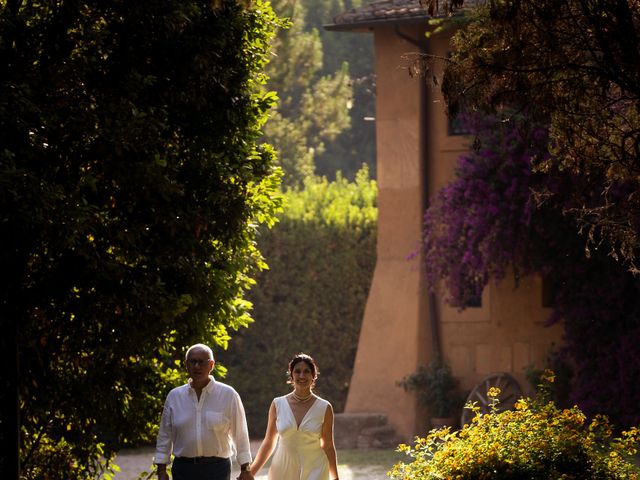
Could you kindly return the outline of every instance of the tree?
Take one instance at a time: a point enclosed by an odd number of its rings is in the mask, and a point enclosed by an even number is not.
[[[174,361],[182,356],[181,347],[197,340],[226,346],[230,331],[248,325],[250,304],[242,296],[253,282],[251,277],[264,263],[254,241],[258,223],[271,225],[280,206],[279,177],[271,147],[258,144],[267,110],[275,103],[275,94],[264,92],[264,70],[278,20],[269,6],[258,0],[249,5],[229,0],[205,1],[3,2],[0,13],[0,57],[4,66],[0,77],[0,173],[2,286],[1,290],[2,352],[8,374],[3,377],[1,422],[11,425],[19,404],[20,452],[23,478],[89,479],[105,470],[114,450],[151,437],[164,394],[177,377]],[[2,478],[17,477],[17,462],[10,461],[15,435],[2,431]]]
[[[573,366],[572,399],[589,415],[606,411],[618,425],[635,425],[638,421],[640,371],[637,367],[640,321],[638,271],[634,262],[638,243],[639,135],[639,49],[640,6],[637,2],[584,0],[546,1],[494,1],[486,2],[463,12],[462,27],[453,37],[454,55],[442,60],[447,64],[442,85],[450,115],[476,113],[499,117],[489,133],[476,131],[476,150],[459,162],[456,179],[445,188],[427,213],[425,246],[431,284],[444,279],[450,300],[459,305],[480,291],[490,279],[499,279],[511,267],[518,275],[535,272],[553,286],[551,322],[563,321],[566,339],[558,357]]]
[[[420,3],[426,8],[430,16],[439,15],[449,15],[453,14],[456,10],[463,6],[465,2],[464,0],[448,0],[444,1],[436,0],[422,0]]]
[[[376,174],[376,153],[375,122],[371,121],[375,116],[375,75],[373,71],[373,36],[355,32],[342,32],[338,33],[326,30],[322,27],[337,15],[353,8],[360,8],[364,3],[360,0],[306,0],[307,8],[306,26],[319,30],[323,51],[323,61],[322,76],[339,70],[344,62],[348,64],[352,96],[349,110],[350,126],[337,135],[316,158],[316,174],[334,179],[338,170],[347,178],[354,179],[363,164],[367,165],[373,179]]]
[[[279,160],[284,172],[283,184],[290,187],[302,186],[304,178],[315,174],[315,158],[325,150],[325,142],[335,139],[338,134],[350,126],[349,107],[352,92],[347,64],[343,64],[337,71],[323,74],[323,50],[318,30],[306,28],[306,9],[303,3],[286,0],[274,1],[274,9],[279,15],[290,19],[290,27],[280,31],[274,45],[275,61],[270,64],[268,72],[270,78],[269,87],[279,93],[280,101],[277,111],[273,113],[265,128],[266,139],[275,146],[279,153]]]
[[[451,115],[461,110],[497,113],[506,105],[521,108],[529,117],[550,125],[549,146],[563,171],[570,171],[582,178],[579,191],[574,189],[576,200],[566,211],[578,220],[577,227],[586,235],[590,248],[606,241],[613,257],[622,259],[634,271],[640,224],[640,176],[640,4],[634,1],[582,0],[503,0],[487,2],[468,14],[469,23],[453,37],[454,52],[445,71],[443,89]],[[585,188],[593,193],[590,203],[582,204],[579,198]],[[534,167],[541,171],[552,171],[550,163],[537,162]],[[626,195],[617,195],[622,189]]]

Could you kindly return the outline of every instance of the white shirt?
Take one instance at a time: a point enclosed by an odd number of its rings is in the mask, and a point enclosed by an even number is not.
[[[248,432],[244,408],[239,395],[232,387],[216,381],[209,375],[210,382],[203,388],[199,401],[195,390],[188,384],[172,389],[167,396],[162,415],[157,440],[154,464],[169,464],[172,452],[175,456],[188,457],[214,456],[229,458],[235,453],[239,464],[251,463],[251,456]]]

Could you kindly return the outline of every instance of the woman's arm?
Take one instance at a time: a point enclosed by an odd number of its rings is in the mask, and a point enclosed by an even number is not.
[[[256,476],[258,472],[270,457],[275,447],[278,435],[276,425],[277,416],[274,402],[272,402],[268,414],[268,422],[264,438],[260,446],[255,459],[252,463],[250,469],[250,473],[254,476]]]
[[[334,417],[332,407],[330,403],[327,407],[322,428],[321,441],[321,445],[328,459],[329,463],[330,478],[333,480],[338,480],[337,459],[336,449],[335,449],[333,433]]]

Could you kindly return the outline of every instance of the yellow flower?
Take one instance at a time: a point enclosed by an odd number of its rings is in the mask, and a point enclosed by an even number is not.
[[[517,400],[514,406],[516,410],[521,411],[527,410],[528,409],[528,405],[525,399],[521,398]]]
[[[555,379],[555,373],[554,371],[546,368],[541,376],[541,379],[543,382],[554,383]]]
[[[499,396],[501,392],[500,388],[496,387],[492,387],[488,390],[487,395],[488,397],[495,398]]]

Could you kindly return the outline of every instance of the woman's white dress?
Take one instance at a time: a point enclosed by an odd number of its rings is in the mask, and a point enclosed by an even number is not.
[[[272,460],[268,475],[268,480],[329,480],[329,465],[327,457],[320,445],[322,426],[329,402],[317,397],[298,427],[292,410],[285,396],[274,398],[277,418],[276,425],[279,436],[277,448]]]

